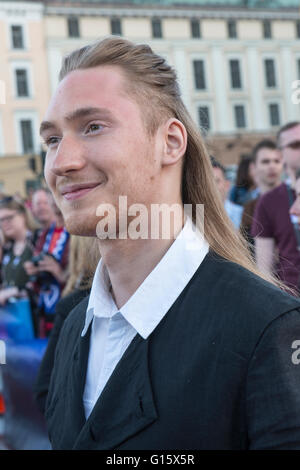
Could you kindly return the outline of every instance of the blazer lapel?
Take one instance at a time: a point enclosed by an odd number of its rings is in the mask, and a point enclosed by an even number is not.
[[[92,412],[82,429],[74,445],[73,449],[89,449],[106,450],[116,448],[124,441],[137,433],[154,422],[157,418],[157,414],[153,398],[148,366],[148,353],[149,341],[144,339],[137,334],[129,346],[113,372],[102,393],[98,399]]]

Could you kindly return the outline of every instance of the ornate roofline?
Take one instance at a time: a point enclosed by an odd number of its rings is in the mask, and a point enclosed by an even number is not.
[[[230,7],[222,8],[218,7],[214,8],[201,6],[197,7],[188,5],[183,10],[183,6],[178,7],[173,5],[168,8],[160,6],[146,7],[136,7],[130,6],[126,7],[119,5],[112,6],[110,5],[106,7],[102,4],[101,6],[89,6],[65,6],[61,5],[53,6],[45,6],[45,15],[52,15],[100,16],[141,17],[181,18],[230,19],[257,19],[261,20],[265,19],[276,20],[295,20],[300,19],[300,9],[293,8],[282,10],[253,9]]]

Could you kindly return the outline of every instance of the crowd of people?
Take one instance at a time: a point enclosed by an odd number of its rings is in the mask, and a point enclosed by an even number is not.
[[[0,200],[0,280],[1,284],[0,293],[0,305],[3,306],[12,299],[29,298],[32,314],[32,320],[36,337],[41,338],[48,337],[54,325],[54,320],[60,298],[77,289],[84,290],[89,284],[90,278],[93,274],[95,261],[98,257],[98,251],[94,251],[96,256],[88,257],[93,250],[89,240],[79,237],[71,237],[65,228],[63,218],[49,190],[45,188],[40,188],[35,191],[30,199],[22,201],[18,195],[11,196],[1,195]]]
[[[237,230],[239,230],[245,239],[260,271],[268,275],[274,275],[288,288],[289,292],[299,296],[300,258],[299,199],[299,192],[297,188],[300,164],[300,122],[290,122],[282,127],[277,134],[276,142],[270,139],[261,139],[254,148],[251,155],[247,155],[242,158],[239,165],[235,184],[230,189],[230,183],[226,177],[226,170],[215,158],[211,157],[215,179],[221,195],[227,213]]]

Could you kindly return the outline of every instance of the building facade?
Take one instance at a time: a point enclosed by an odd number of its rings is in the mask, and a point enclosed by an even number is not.
[[[162,0],[118,0],[113,2],[93,0],[46,0],[42,2],[0,2],[0,45],[3,49],[0,54],[0,80],[5,80],[7,101],[0,108],[0,155],[32,153],[39,151],[40,144],[37,132],[37,124],[46,108],[50,96],[56,88],[62,57],[76,48],[112,34],[121,35],[137,43],[146,42],[158,53],[165,57],[176,69],[184,102],[195,120],[202,129],[212,149],[225,164],[236,163],[242,148],[246,153],[257,140],[266,135],[274,136],[280,125],[291,120],[299,120],[299,103],[293,98],[300,79],[300,17],[298,0],[239,0],[190,1]],[[23,48],[13,46],[21,44],[23,33]],[[19,11],[27,12],[21,16]]]
[[[0,106],[0,187],[7,191],[18,191],[24,194],[25,188],[35,184],[35,175],[29,168],[28,159],[40,152],[39,125],[49,101],[50,93],[47,58],[45,52],[44,21],[44,7],[41,3],[0,1],[0,79],[2,86]]]

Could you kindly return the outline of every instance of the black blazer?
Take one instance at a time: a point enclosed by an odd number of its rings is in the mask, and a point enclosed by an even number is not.
[[[137,334],[116,367],[87,421],[85,420],[82,399],[88,358],[90,329],[86,336],[81,338],[88,299],[84,299],[71,313],[65,322],[59,339],[47,403],[46,416],[50,439],[54,449],[119,449],[124,450],[157,449],[300,449],[300,365],[294,359],[297,351],[291,347],[296,339],[300,340],[300,302],[244,269],[210,252],[206,257],[189,283],[151,335],[145,340]]]

